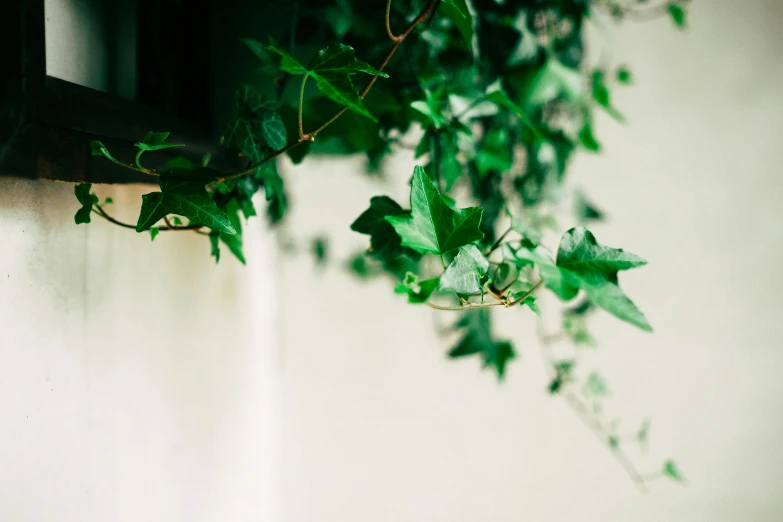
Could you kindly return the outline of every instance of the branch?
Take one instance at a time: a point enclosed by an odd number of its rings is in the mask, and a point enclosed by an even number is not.
[[[425,303],[430,307],[434,309],[448,311],[457,311],[474,308],[483,308],[495,306],[504,306],[508,308],[515,306],[534,294],[543,284],[543,280],[539,280],[533,287],[520,297],[510,302],[501,296],[501,300],[496,302],[486,303],[479,303],[463,302],[461,306],[454,307],[437,305],[429,301]]]
[[[606,430],[597,417],[591,413],[587,406],[572,392],[569,392],[563,395],[565,401],[578,415],[585,423],[589,427],[593,430],[604,443],[608,441],[612,434]],[[607,445],[608,448],[612,453],[616,459],[622,466],[641,492],[645,493],[648,491],[645,478],[638,471],[630,459],[619,447]]]
[[[392,0],[388,0],[386,8],[385,16],[385,20],[386,30],[389,37],[393,42],[397,42],[401,41],[400,36],[395,36],[391,30],[390,21],[390,15]]]
[[[126,228],[136,229],[135,225],[122,222],[108,215],[104,209],[99,204],[94,204],[94,212],[98,215],[110,222],[116,225]],[[166,224],[166,227],[154,227],[161,231],[176,231],[197,230],[204,227],[200,225],[174,226],[169,223],[167,216],[164,220]]]
[[[224,175],[218,178],[210,185],[213,186],[223,182],[253,173],[262,165],[283,154],[306,141],[312,141],[314,137],[330,125],[347,111],[347,107],[344,107],[333,116],[333,117],[320,127],[309,133],[304,134],[296,141],[291,142],[283,148],[273,153],[259,162],[255,163],[240,171],[233,173]],[[360,94],[360,98],[364,98],[369,92],[379,76],[379,75],[385,68],[400,45],[420,23],[424,22],[429,16],[435,6],[439,4],[440,0],[430,0],[429,4],[425,7],[401,36],[400,34],[381,65],[378,69],[379,73],[373,76],[368,84]]]

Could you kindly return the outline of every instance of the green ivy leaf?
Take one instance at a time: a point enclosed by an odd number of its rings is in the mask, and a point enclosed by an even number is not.
[[[274,162],[268,162],[262,170],[261,178],[264,186],[266,200],[268,203],[267,214],[271,223],[273,224],[281,222],[287,210],[287,196],[284,181],[278,172]]]
[[[648,442],[649,436],[649,431],[651,426],[651,422],[649,420],[645,420],[641,426],[638,432],[636,437],[638,442],[641,446],[646,446]]]
[[[237,116],[229,122],[223,141],[229,146],[235,147],[254,163],[261,162],[268,152],[274,151],[284,148],[287,142],[287,132],[281,117],[275,109],[275,102],[267,100],[249,86],[245,86],[238,91],[236,96]]]
[[[361,214],[351,225],[351,230],[363,234],[370,235],[370,255],[382,260],[392,259],[403,253],[403,249],[400,237],[391,224],[386,220],[386,216],[396,216],[404,213],[403,208],[388,196],[377,196],[370,199],[370,207]]]
[[[675,481],[680,482],[684,482],[684,478],[681,474],[674,461],[668,460],[664,463],[663,470],[663,474],[668,477]]]
[[[454,8],[454,10],[464,18],[470,18],[470,13],[464,0],[442,0],[443,4],[448,5]]]
[[[161,231],[157,228],[150,228],[149,230],[151,243],[152,242],[153,242],[159,233]]]
[[[287,52],[277,47],[269,45],[264,48],[268,51],[278,55],[281,57],[280,68],[284,71],[294,75],[301,75],[307,73],[307,69]]]
[[[460,248],[457,255],[452,262],[448,265],[440,279],[440,289],[452,291],[460,295],[475,295],[484,293],[483,285],[489,268],[489,262],[477,247],[473,245],[468,245]]]
[[[83,206],[74,214],[74,220],[76,224],[90,223],[92,210],[94,205],[99,203],[99,199],[96,195],[91,193],[91,184],[87,183],[82,183],[75,186],[74,193],[78,201]]]
[[[441,9],[444,15],[448,16],[466,43],[470,48],[473,38],[473,18],[467,5],[466,0],[443,0]]]
[[[622,66],[617,69],[616,77],[618,82],[627,85],[631,84],[633,81],[631,72],[626,66]]]
[[[91,152],[91,156],[102,156],[116,163],[121,163],[113,157],[103,143],[96,140],[90,141]]]
[[[135,143],[135,147],[142,151],[153,151],[183,146],[185,145],[170,143],[166,141],[170,133],[168,132],[162,132],[158,133],[149,131],[143,141]]]
[[[399,294],[407,294],[409,303],[418,304],[426,302],[438,286],[440,278],[435,278],[419,281],[417,276],[411,272],[407,272],[402,282],[398,283],[394,291]]]
[[[459,342],[448,353],[449,358],[456,358],[479,354],[482,358],[484,367],[494,366],[500,380],[504,379],[506,363],[515,357],[514,349],[509,341],[497,341],[492,338],[488,311],[484,309],[468,310],[457,323],[457,329],[461,331],[463,335]]]
[[[211,256],[215,257],[216,264],[219,262],[221,254],[220,249],[220,233],[214,230],[209,233],[209,237],[211,248]]]
[[[615,119],[620,122],[624,122],[624,117],[617,109],[612,106],[610,98],[610,91],[604,80],[605,75],[603,71],[599,69],[594,71],[591,78],[592,80],[592,91],[593,99]]]
[[[316,261],[317,265],[322,265],[327,262],[328,254],[328,241],[326,237],[317,237],[312,240],[312,251]]]
[[[230,201],[225,210],[232,227],[237,231],[233,234],[228,234],[222,230],[218,232],[220,241],[228,247],[230,252],[245,266],[246,262],[243,250],[243,239],[241,219],[239,215],[240,209],[238,202],[235,199]]]
[[[585,390],[589,395],[598,396],[602,396],[606,395],[608,390],[606,386],[605,382],[601,376],[594,372],[589,375],[585,384]]]
[[[489,132],[482,141],[475,159],[478,171],[481,176],[486,176],[489,172],[494,171],[505,173],[511,169],[513,158],[513,148],[507,131],[501,128]]]
[[[680,29],[684,29],[686,25],[686,12],[683,6],[676,3],[670,3],[668,6],[668,11],[670,15],[672,21],[676,27]]]
[[[191,222],[203,225],[217,231],[231,235],[236,233],[236,229],[232,226],[225,213],[219,209],[206,190],[203,183],[196,181],[185,181],[162,176],[160,180],[161,192],[154,192],[142,196],[142,206],[136,230],[140,232],[149,228],[169,214],[175,214],[188,218]]]
[[[411,183],[411,192],[410,196],[411,214],[386,217],[402,239],[402,245],[421,253],[430,253],[440,255],[476,241],[480,241],[484,236],[479,227],[481,221],[482,209],[477,207],[454,210],[450,208],[422,167],[416,165]]]
[[[308,69],[311,73],[322,74],[354,74],[360,72],[372,75],[378,75],[385,78],[389,78],[387,74],[376,69],[365,62],[357,59],[354,55],[354,49],[347,45],[338,43],[333,44],[318,52],[308,65]]]
[[[588,300],[619,318],[647,331],[652,331],[651,327],[642,313],[622,291],[618,285],[617,272],[645,265],[646,261],[631,253],[598,244],[593,234],[582,227],[575,227],[565,233],[561,239],[555,264],[541,252],[521,248],[514,253],[515,258],[527,262],[533,262],[538,266],[541,277],[549,288],[563,300],[569,300],[576,296],[580,288],[584,290]]]
[[[311,74],[314,78],[319,89],[322,93],[340,105],[345,106],[354,111],[365,116],[373,121],[377,121],[377,118],[366,109],[360,96],[350,77],[346,74],[340,74],[324,73],[322,74]]]
[[[585,122],[579,133],[579,140],[582,145],[586,149],[590,151],[596,152],[600,151],[601,147],[600,143],[596,139],[593,134],[592,129],[590,122]]]

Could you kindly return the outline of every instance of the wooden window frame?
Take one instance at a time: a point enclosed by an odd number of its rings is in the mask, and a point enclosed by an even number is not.
[[[130,101],[54,77],[46,75],[46,54],[44,0],[6,0],[0,20],[0,66],[4,72],[0,76],[0,176],[6,176],[76,182],[107,183],[155,182],[154,178],[116,165],[100,157],[91,156],[89,141],[101,140],[117,159],[131,163],[136,151],[133,145],[150,130],[171,132],[170,141],[186,146],[156,152],[153,159],[144,163],[159,169],[167,160],[177,156],[184,156],[198,163],[205,154],[211,155],[210,166],[223,171],[242,167],[247,162],[235,157],[231,158],[218,148],[211,122],[211,93],[208,63],[208,44],[199,54],[181,53],[186,62],[173,64],[174,75],[180,75],[180,96],[193,82],[193,78],[181,75],[200,74],[195,97],[190,89],[178,108],[156,108],[144,103]],[[192,0],[186,8],[177,12],[177,17],[193,12],[209,25],[208,0]],[[147,78],[158,77],[162,66],[168,66],[163,87],[171,93],[169,65],[156,58]],[[205,113],[204,121],[198,123],[188,122],[177,116],[176,112],[187,115]],[[140,0],[148,8],[160,7],[167,0]],[[161,42],[149,42],[145,34],[144,44],[149,48]],[[152,89],[161,87],[159,79]],[[181,38],[188,36],[180,34],[172,37]],[[200,31],[200,38],[209,37]],[[184,30],[191,26],[183,23]]]

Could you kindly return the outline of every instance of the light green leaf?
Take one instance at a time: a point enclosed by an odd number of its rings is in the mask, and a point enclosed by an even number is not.
[[[161,231],[157,228],[150,228],[149,230],[151,243],[152,242],[153,242],[159,233]]]
[[[477,247],[473,245],[468,245],[460,248],[458,254],[445,270],[440,280],[440,289],[452,291],[460,295],[475,295],[484,293],[483,284],[489,268],[489,262]]]
[[[439,278],[435,278],[419,281],[417,276],[411,272],[407,272],[405,278],[395,288],[395,293],[407,294],[409,303],[417,304],[426,302],[438,286]]]
[[[680,482],[684,482],[684,478],[681,474],[674,461],[668,460],[664,463],[663,470],[663,474],[668,477],[675,481]]]
[[[578,102],[584,97],[584,80],[580,71],[566,66],[551,55],[540,68],[528,87],[528,93],[527,100],[530,105],[539,106],[556,99],[564,99],[571,102]]]
[[[598,68],[592,75],[592,92],[593,98],[597,103],[600,106],[605,109],[607,113],[620,122],[624,121],[623,115],[611,104],[609,87],[606,84],[604,80],[604,72]]]
[[[585,389],[588,394],[596,396],[602,396],[606,395],[608,390],[604,381],[602,377],[594,372],[589,375],[585,384]]]
[[[390,222],[402,240],[402,245],[422,253],[442,254],[482,239],[484,235],[479,228],[483,209],[477,207],[455,210],[451,209],[422,167],[416,165],[411,183],[410,203],[411,207],[411,215],[387,216],[386,220]]]
[[[547,287],[564,300],[570,300],[576,296],[580,288],[584,290],[588,299],[593,303],[621,319],[637,326],[646,331],[652,331],[651,327],[642,313],[622,291],[618,285],[616,272],[642,266],[647,262],[641,258],[631,253],[598,244],[593,234],[581,226],[565,232],[560,243],[555,264],[540,249],[532,250],[521,248],[513,253],[514,258],[524,263],[533,262],[538,267],[540,275]]]

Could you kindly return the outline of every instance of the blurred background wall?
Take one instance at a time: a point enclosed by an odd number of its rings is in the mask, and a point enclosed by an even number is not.
[[[641,495],[605,447],[558,398],[548,396],[535,330],[539,319],[529,312],[494,311],[500,335],[513,337],[519,354],[502,385],[475,360],[447,361],[444,355],[453,339],[438,337],[435,326],[453,321],[455,317],[407,305],[386,280],[360,284],[337,265],[313,274],[306,256],[283,263],[283,502],[286,522],[435,521],[463,522],[550,521],[783,521],[783,382],[778,375],[783,364],[779,263],[783,250],[781,223],[783,108],[780,96],[783,85],[783,3],[778,0],[711,0],[692,2],[688,32],[678,33],[667,19],[609,29],[609,37],[591,26],[591,59],[606,51],[614,63],[629,63],[636,79],[634,87],[614,89],[615,103],[628,118],[625,126],[605,117],[596,124],[605,152],[597,156],[581,154],[571,169],[571,180],[609,213],[609,223],[592,227],[601,243],[623,247],[650,260],[648,267],[622,275],[622,284],[657,330],[649,336],[600,312],[592,319],[599,348],[583,355],[586,365],[600,371],[610,387],[609,413],[622,419],[621,432],[634,433],[644,417],[652,418],[649,453],[631,453],[642,472],[657,472],[663,458],[675,458],[689,482],[685,488],[664,480],[651,483],[652,493]],[[386,181],[362,179],[363,160],[307,159],[302,166],[285,168],[295,201],[290,228],[300,234],[329,233],[335,258],[367,246],[364,238],[346,227],[366,207],[369,196],[387,193],[402,203],[413,164],[410,151],[403,151],[385,165]],[[555,303],[545,302],[544,316]]]

